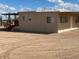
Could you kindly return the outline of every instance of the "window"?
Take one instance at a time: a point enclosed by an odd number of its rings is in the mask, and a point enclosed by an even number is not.
[[[15,26],[19,26],[19,21],[18,20],[14,20]]]
[[[76,20],[76,21],[74,22],[79,23],[79,15],[78,17],[77,15]]]
[[[31,21],[31,18],[27,19],[30,21]]]
[[[25,16],[22,17],[23,21],[25,21]]]
[[[52,18],[51,17],[47,17],[47,23],[51,23]]]
[[[66,16],[60,16],[60,23],[67,23],[68,21],[68,17]]]

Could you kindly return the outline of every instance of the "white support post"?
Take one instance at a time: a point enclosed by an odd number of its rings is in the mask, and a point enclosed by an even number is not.
[[[70,28],[73,28],[73,16],[70,16]]]

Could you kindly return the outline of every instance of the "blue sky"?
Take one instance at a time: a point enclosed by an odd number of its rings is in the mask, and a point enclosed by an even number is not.
[[[54,4],[50,3],[46,0],[0,0],[0,3],[6,4],[14,7],[18,9],[20,8],[24,8],[22,7],[27,8],[32,8],[45,7],[52,7],[53,5]]]
[[[8,6],[8,7],[12,7],[18,10],[22,9],[22,8],[31,8],[31,9],[44,8],[44,7],[47,7],[47,8],[54,8],[57,7],[58,8],[60,5],[56,6],[57,4],[56,4],[57,1],[61,1],[61,4],[63,0],[0,0],[0,4],[2,4]],[[68,7],[68,6],[72,6],[72,8],[71,9],[73,9],[73,7],[74,5],[78,5],[79,6],[78,3],[79,3],[79,0],[64,0],[65,7],[67,5],[66,9],[67,9],[71,7]],[[76,8],[78,8],[77,6]],[[72,5],[73,5],[73,6]],[[1,8],[0,9],[1,9]]]
[[[25,7],[26,8],[32,8],[45,7],[53,7],[54,5],[54,3],[49,3],[48,0],[0,0],[0,3],[6,4],[14,7],[18,9],[21,8]],[[63,0],[66,2],[79,3],[79,1],[77,0]]]

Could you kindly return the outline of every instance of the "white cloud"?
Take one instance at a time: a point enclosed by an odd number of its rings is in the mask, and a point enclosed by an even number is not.
[[[21,9],[17,11],[22,12],[29,12],[34,11],[34,12],[43,8],[31,9],[33,8],[21,8]]]
[[[62,0],[47,0],[50,2],[59,4],[57,3],[64,3],[64,1]]]
[[[68,11],[66,12],[70,11],[74,11],[73,12],[79,11],[79,5],[77,4],[66,2],[63,1],[65,0],[48,0],[49,2],[57,4],[55,6],[55,10],[62,11]]]
[[[18,11],[32,11],[32,9],[30,8],[22,8]]]
[[[78,4],[68,3],[63,3],[65,4],[60,4],[55,6],[55,9],[61,11],[73,11],[74,12],[79,11],[79,5]]]
[[[1,4],[0,2],[0,14],[3,13],[8,12],[12,12],[16,10],[14,7],[9,6],[5,4]]]
[[[77,4],[69,3],[65,3],[64,5],[64,9],[66,9],[72,11],[79,11],[79,5]]]
[[[12,10],[16,10],[17,9],[13,7],[9,7],[11,11]]]
[[[36,11],[38,12],[42,12],[43,10],[43,12],[50,11],[48,12],[52,11],[56,11],[52,8],[43,8],[39,7],[39,9],[38,7]]]

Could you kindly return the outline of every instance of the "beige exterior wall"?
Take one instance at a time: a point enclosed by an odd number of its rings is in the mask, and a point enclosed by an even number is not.
[[[79,27],[79,23],[74,22],[76,21],[76,15],[71,15],[73,14],[68,15],[70,14],[65,15],[61,13],[61,15],[60,15],[56,12],[21,12],[20,11],[19,16],[18,22],[19,20],[19,26],[14,28],[17,29],[21,31],[32,32],[37,32],[50,33],[55,33],[59,31],[57,30],[62,30],[72,28]],[[60,23],[60,16],[67,16],[68,18],[68,22],[66,23]],[[52,17],[52,22],[51,23],[47,23],[47,18],[48,16]],[[31,21],[29,21],[29,18],[31,18]],[[24,18],[26,20],[23,20],[23,16]]]
[[[58,26],[57,22],[59,18],[58,19],[58,14],[54,12],[23,12],[19,13],[19,17],[18,21],[19,19],[19,24],[18,29],[22,31],[26,31],[29,32],[27,31],[32,32],[40,32],[49,33],[53,33],[54,31],[54,33],[58,32],[58,27],[56,26]],[[51,23],[47,23],[47,18],[48,16],[52,17],[52,22]],[[25,17],[25,21],[23,21],[23,15]],[[27,20],[30,18],[31,18],[31,21]]]

